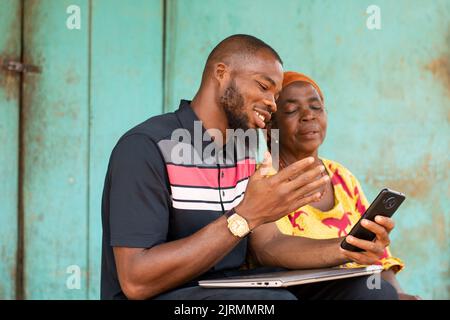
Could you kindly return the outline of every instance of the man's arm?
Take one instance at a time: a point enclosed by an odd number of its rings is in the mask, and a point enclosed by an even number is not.
[[[221,217],[190,236],[176,241],[156,245],[148,249],[131,248],[123,246],[114,246],[114,253],[120,284],[126,296],[131,299],[146,299],[168,290],[176,287],[205,272],[219,261],[239,242],[240,238],[233,236],[227,226],[227,221],[225,217]],[[319,178],[324,166],[319,166],[309,170],[306,169],[313,163],[313,158],[306,158],[290,166],[278,174],[267,178],[263,173],[271,165],[270,158],[250,179],[243,201],[235,208],[237,213],[246,219],[251,229],[255,228],[264,223],[277,220],[288,212],[318,199],[321,194],[313,192],[326,182],[328,177]]]
[[[171,242],[167,242],[170,211],[170,195],[165,174],[165,165],[156,144],[144,135],[136,134],[124,137],[114,149],[110,162],[108,180],[110,181],[108,202],[103,205],[109,206],[109,220],[103,221],[109,224],[110,240],[108,245],[112,246],[118,277],[122,291],[129,299],[146,299],[177,286],[206,271],[231,250],[239,242],[239,238],[233,236],[228,229],[225,217],[218,219],[189,237]]]
[[[240,240],[231,234],[227,227],[227,219],[223,216],[189,237],[155,246],[149,249],[114,247],[114,252],[120,284],[125,295],[130,299],[145,299],[178,286],[207,271],[225,256]]]

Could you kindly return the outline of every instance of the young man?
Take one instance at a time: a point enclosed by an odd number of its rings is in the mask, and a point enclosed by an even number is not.
[[[393,220],[386,219],[371,228],[379,240],[367,247],[368,251],[357,256],[339,249],[337,240],[315,240],[266,232],[276,227],[273,222],[297,208],[319,199],[321,195],[318,191],[328,178],[320,176],[324,166],[311,166],[314,159],[308,158],[296,162],[278,174],[268,177],[264,173],[271,165],[270,155],[266,158],[261,168],[255,171],[255,160],[246,152],[233,152],[248,147],[246,143],[229,147],[235,140],[226,129],[263,129],[276,109],[275,101],[281,88],[283,77],[282,61],[274,50],[259,39],[246,35],[234,35],[224,40],[216,46],[207,59],[200,88],[192,101],[181,101],[180,108],[175,112],[151,118],[128,132],[120,139],[112,153],[105,182],[102,205],[103,241],[101,299],[294,299],[298,297],[392,299],[397,297],[394,289],[383,281],[381,290],[368,290],[365,278],[335,281],[324,284],[293,287],[289,290],[279,289],[203,289],[196,284],[198,279],[241,274],[238,269],[244,263],[248,248],[268,266],[285,267],[280,261],[289,261],[289,267],[302,268],[333,266],[352,260],[376,261],[373,256],[389,244],[389,233],[393,227]],[[213,141],[198,142],[199,135]],[[227,161],[221,161],[220,153]],[[219,152],[204,152],[213,149]]]

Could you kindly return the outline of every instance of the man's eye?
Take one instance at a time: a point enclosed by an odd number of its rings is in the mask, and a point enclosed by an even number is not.
[[[318,105],[313,105],[309,107],[313,110],[316,110],[317,111],[322,109],[322,106]]]
[[[296,109],[291,109],[289,110],[285,110],[285,112],[283,113],[288,114],[292,114],[296,112],[298,110]]]
[[[259,82],[258,83],[259,85],[262,90],[265,91],[268,89],[266,86]]]

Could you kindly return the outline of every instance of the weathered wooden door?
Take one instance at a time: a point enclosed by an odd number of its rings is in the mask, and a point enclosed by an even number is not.
[[[0,156],[0,175],[7,185],[0,183],[0,225],[2,262],[0,266],[0,298],[15,298],[16,280],[18,296],[30,299],[82,299],[99,297],[101,237],[100,205],[103,182],[109,155],[117,139],[129,128],[151,116],[162,112],[162,1],[137,0],[131,3],[118,0],[8,0],[0,2],[0,58],[8,57],[40,67],[40,73],[28,73],[0,72],[0,134],[2,145]],[[80,18],[79,27],[72,28],[68,19],[75,19]],[[22,139],[19,158],[19,126]],[[23,243],[17,250],[18,237]],[[17,225],[24,229],[18,234]],[[19,124],[19,109],[22,114]],[[19,180],[19,162],[21,175]]]
[[[16,295],[16,269],[18,234],[18,213],[19,149],[19,128],[20,74],[7,71],[0,66],[0,194],[0,299],[13,299]],[[21,45],[20,0],[7,0],[0,3],[0,61],[3,65],[3,59],[20,60],[21,52]]]

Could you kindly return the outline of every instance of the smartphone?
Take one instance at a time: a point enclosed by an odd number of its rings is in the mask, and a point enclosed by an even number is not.
[[[376,235],[372,232],[364,228],[361,224],[361,219],[365,219],[373,221],[377,215],[383,215],[381,216],[391,217],[399,207],[405,199],[405,194],[386,188],[383,188],[360,219],[351,230],[349,234],[357,238],[365,240],[372,241],[375,239]],[[361,252],[365,250],[354,246],[346,242],[345,237],[341,244],[341,247],[346,250],[357,252]]]

